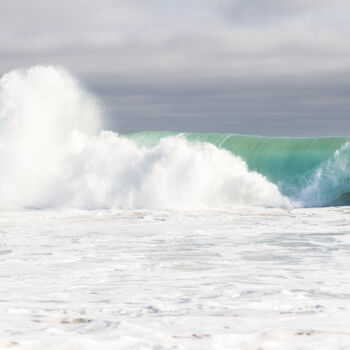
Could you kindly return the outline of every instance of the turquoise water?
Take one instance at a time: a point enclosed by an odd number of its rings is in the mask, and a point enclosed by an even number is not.
[[[279,188],[281,193],[294,200],[302,202],[306,206],[322,206],[346,204],[350,204],[350,161],[350,138],[342,137],[296,138],[273,138],[232,134],[217,134],[183,133],[182,135],[192,142],[208,142],[220,148],[228,150],[233,154],[242,158],[247,164],[249,169],[263,175],[271,182],[275,183]],[[162,138],[179,135],[179,133],[169,132],[158,132],[149,131],[130,134],[125,136],[135,141],[139,145],[145,147],[151,147],[157,144]]]

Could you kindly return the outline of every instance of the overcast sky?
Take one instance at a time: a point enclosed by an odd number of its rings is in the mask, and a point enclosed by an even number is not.
[[[283,136],[350,135],[350,1],[333,0],[76,0],[0,0],[0,75],[12,70],[37,65],[60,65],[79,79],[90,91],[99,96],[106,110],[106,127],[122,133],[141,130],[165,130],[238,133]]]

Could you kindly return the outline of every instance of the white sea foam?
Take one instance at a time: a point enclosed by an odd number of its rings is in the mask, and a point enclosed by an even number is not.
[[[41,350],[180,349],[213,349],[322,350],[350,348],[349,249],[349,208],[314,208],[310,209],[246,208],[223,211],[206,211],[173,212],[152,210],[80,211],[44,211],[0,212],[0,349]]]
[[[186,209],[204,207],[242,205],[251,205],[284,207],[292,204],[280,194],[277,187],[260,174],[248,171],[244,160],[207,143],[191,143],[182,137],[170,137],[163,140],[155,147],[148,149],[138,147],[134,142],[115,133],[102,130],[101,114],[95,100],[80,88],[76,81],[62,69],[51,67],[35,67],[25,71],[16,71],[6,74],[0,81],[0,205],[1,209],[74,207],[84,209],[117,208],[159,208]]]

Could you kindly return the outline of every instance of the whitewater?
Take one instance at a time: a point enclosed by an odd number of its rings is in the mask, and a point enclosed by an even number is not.
[[[231,134],[209,134],[144,131],[123,135],[104,129],[103,106],[61,67],[38,67],[6,73],[0,80],[0,348],[41,349],[350,349],[350,278],[348,274],[350,241],[350,138],[272,138]]]

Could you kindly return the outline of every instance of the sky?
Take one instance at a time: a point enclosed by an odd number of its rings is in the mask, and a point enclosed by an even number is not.
[[[223,132],[272,136],[333,136],[350,134],[350,1],[309,0],[61,0],[0,0],[0,75],[15,69],[22,69],[37,65],[56,65],[64,68],[78,79],[85,88],[99,97],[104,109],[105,127],[122,133],[146,130],[163,130],[197,132]]]

